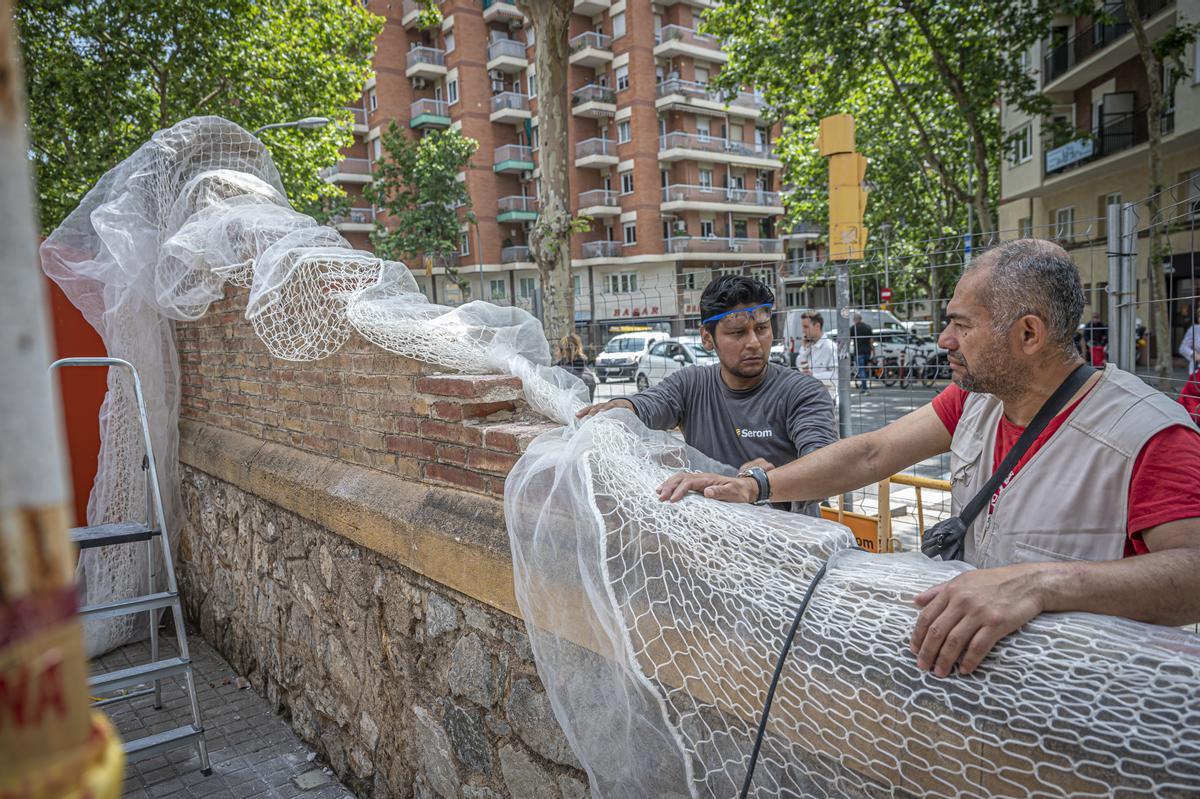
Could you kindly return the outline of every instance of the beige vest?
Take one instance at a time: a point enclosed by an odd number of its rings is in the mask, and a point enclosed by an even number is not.
[[[1132,375],[1110,364],[1067,420],[1018,472],[1002,491],[992,515],[984,508],[967,531],[964,548],[966,561],[982,568],[1025,562],[1060,560],[1110,560],[1122,558],[1126,536],[1128,492],[1136,455],[1154,434],[1175,424],[1197,429],[1181,406]],[[992,473],[996,438],[1003,409],[1001,401],[988,394],[972,394],[967,400],[951,444],[952,511],[957,514],[982,487]]]

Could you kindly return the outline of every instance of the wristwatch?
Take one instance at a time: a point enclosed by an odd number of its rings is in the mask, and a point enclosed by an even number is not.
[[[758,498],[752,503],[756,505],[767,505],[770,501],[771,489],[767,474],[762,468],[756,466],[745,470],[736,476],[740,478],[753,478],[758,486]]]

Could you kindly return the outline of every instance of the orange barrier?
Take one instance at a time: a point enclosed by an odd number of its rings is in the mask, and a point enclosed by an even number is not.
[[[922,490],[931,490],[949,492],[951,486],[949,481],[904,474],[896,474],[877,483],[878,513],[874,515],[864,514],[844,510],[839,496],[837,507],[821,507],[822,518],[843,523],[850,529],[858,545],[869,552],[878,553],[895,552],[895,540],[892,534],[890,487],[892,483],[916,488],[916,506],[918,525],[918,540],[924,537],[925,517]]]

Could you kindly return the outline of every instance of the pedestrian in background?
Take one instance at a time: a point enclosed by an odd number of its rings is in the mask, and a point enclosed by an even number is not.
[[[833,341],[823,335],[823,317],[818,311],[806,311],[801,315],[803,336],[800,354],[797,360],[797,369],[814,377],[824,385],[836,403],[837,395],[837,348]]]
[[[873,349],[873,330],[870,325],[864,322],[861,314],[855,313],[853,317],[853,323],[850,332],[857,371],[857,376],[861,382],[861,390],[865,393],[869,393],[868,363],[871,357]]]
[[[1193,375],[1197,369],[1197,363],[1200,358],[1200,324],[1193,324],[1184,335],[1178,351],[1181,356],[1186,360],[1189,376]]]
[[[1108,341],[1108,329],[1102,320],[1099,313],[1094,313],[1089,323],[1084,326],[1083,333],[1083,339],[1088,348],[1091,365],[1095,367],[1102,367],[1106,361],[1106,348]]]

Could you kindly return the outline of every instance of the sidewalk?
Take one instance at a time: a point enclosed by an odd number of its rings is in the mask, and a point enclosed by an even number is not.
[[[123,796],[127,799],[145,799],[149,797],[242,797],[325,799],[348,799],[352,796],[290,729],[269,707],[197,633],[189,632],[189,642],[195,667],[198,694],[212,766],[212,776],[202,777],[195,748],[183,747],[127,765]],[[123,737],[138,737],[191,722],[190,709],[181,679],[173,678],[163,682],[163,710],[154,710],[151,695],[105,707]],[[100,658],[93,666],[107,671],[150,661],[148,641],[124,646]],[[160,657],[174,651],[174,637],[161,638]]]

